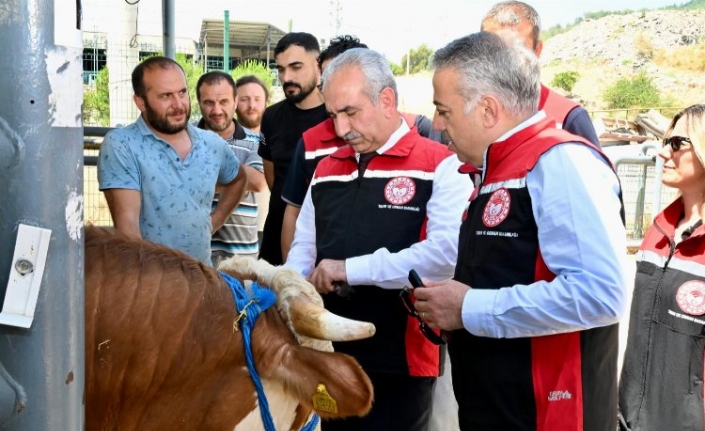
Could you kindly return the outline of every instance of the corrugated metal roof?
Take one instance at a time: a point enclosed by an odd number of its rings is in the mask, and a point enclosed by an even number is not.
[[[267,48],[269,43],[270,58],[274,58],[273,53],[274,48],[278,42],[286,33],[280,29],[268,23],[245,21],[229,21],[229,28],[230,47],[242,50],[244,58],[254,58],[267,59]],[[214,47],[223,48],[223,42],[224,20],[218,20],[204,19],[201,28],[201,38],[200,43],[209,47]]]

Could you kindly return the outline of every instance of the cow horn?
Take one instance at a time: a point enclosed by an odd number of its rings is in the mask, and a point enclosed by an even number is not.
[[[342,317],[332,313],[324,308],[302,298],[292,298],[289,307],[289,312],[292,324],[297,333],[312,338],[337,342],[340,341],[349,341],[362,339],[372,337],[375,333],[375,327],[372,323],[353,320]]]

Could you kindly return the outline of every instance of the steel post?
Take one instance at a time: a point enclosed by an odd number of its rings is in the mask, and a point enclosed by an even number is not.
[[[81,3],[74,0],[4,0],[0,12],[0,54],[6,70],[0,75],[0,152],[0,183],[3,189],[0,210],[0,291],[5,299],[11,269],[17,267],[13,257],[20,224],[43,228],[51,231],[33,322],[29,329],[0,325],[0,360],[7,372],[26,392],[26,409],[2,429],[13,431],[79,431],[83,429],[84,362],[83,239],[83,178],[81,106],[82,100],[82,74]]]
[[[230,63],[229,59],[230,53],[230,30],[229,11],[225,9],[224,13],[223,48],[223,69],[226,73],[230,71]]]
[[[176,59],[175,34],[175,13],[174,0],[162,0],[163,24],[163,46],[164,56],[172,59]]]

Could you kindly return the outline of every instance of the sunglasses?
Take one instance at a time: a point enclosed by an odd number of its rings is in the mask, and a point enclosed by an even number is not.
[[[684,142],[689,144],[693,144],[689,137],[675,136],[671,136],[663,139],[663,146],[670,146],[673,152],[676,152],[680,150]]]
[[[447,338],[445,332],[440,330],[440,334],[435,332],[421,317],[415,307],[411,298],[412,288],[404,287],[400,293],[400,297],[405,307],[408,314],[418,320],[420,329],[423,335],[432,343],[436,345],[445,345],[447,342]]]

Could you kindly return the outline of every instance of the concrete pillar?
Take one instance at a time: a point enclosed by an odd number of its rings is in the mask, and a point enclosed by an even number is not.
[[[137,21],[139,3],[132,5],[124,1],[110,1],[105,3],[105,8],[112,8],[115,19],[111,21],[107,31],[107,64],[109,72],[110,118],[110,127],[123,126],[134,122],[140,114],[133,101],[133,91],[131,83],[131,74],[134,68],[139,62],[139,41]]]

